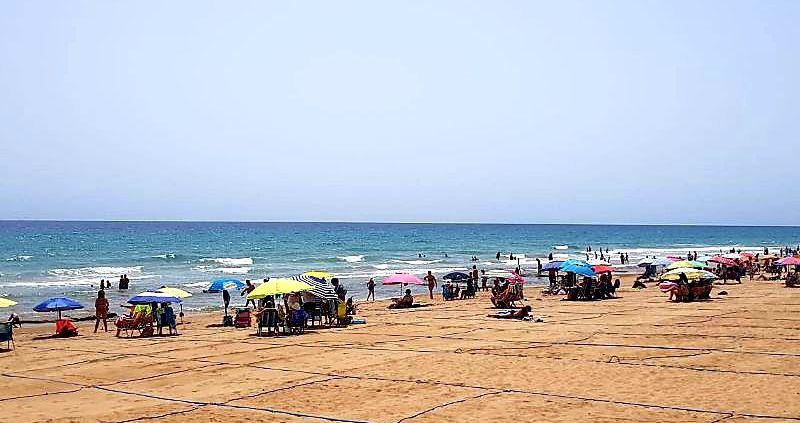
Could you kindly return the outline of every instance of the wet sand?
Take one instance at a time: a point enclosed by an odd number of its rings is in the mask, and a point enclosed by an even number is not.
[[[493,311],[485,292],[473,300],[445,302],[438,296],[432,306],[409,310],[387,311],[385,302],[360,305],[359,316],[369,323],[346,328],[311,330],[302,336],[255,337],[255,330],[215,327],[221,315],[191,315],[175,337],[116,339],[113,332],[93,334],[93,323],[79,322],[80,336],[72,339],[49,339],[53,325],[29,325],[15,332],[16,351],[0,353],[0,422],[247,422],[469,422],[476,421],[555,422],[694,422],[759,423],[800,420],[800,289],[786,289],[776,282],[746,281],[742,285],[716,286],[710,302],[672,303],[655,286],[641,291],[622,288],[618,299],[588,302],[567,302],[558,297],[542,297],[538,288],[525,289],[535,315],[544,317],[542,323],[498,320],[485,317]],[[730,295],[717,296],[721,288]]]

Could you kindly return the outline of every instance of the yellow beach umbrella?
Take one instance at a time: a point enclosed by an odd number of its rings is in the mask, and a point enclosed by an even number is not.
[[[313,290],[312,286],[304,282],[286,278],[273,278],[268,281],[256,287],[251,293],[247,295],[247,299],[260,299],[268,296]]]
[[[690,268],[701,269],[707,266],[701,262],[693,261],[682,260],[674,262],[667,267],[668,270],[683,268]]]
[[[0,308],[13,306],[18,304],[18,303],[12,300],[5,298],[0,298]]]
[[[320,279],[324,279],[328,280],[334,277],[334,275],[323,271],[312,271],[304,273],[303,274],[303,275],[313,277]]]
[[[662,280],[676,281],[680,279],[680,274],[682,273],[686,275],[687,279],[693,279],[691,280],[702,279],[717,279],[718,277],[713,273],[703,270],[691,268],[678,268],[665,273],[659,278]]]
[[[156,291],[167,294],[177,298],[187,298],[192,296],[192,294],[188,292],[181,289],[170,287],[164,287]]]

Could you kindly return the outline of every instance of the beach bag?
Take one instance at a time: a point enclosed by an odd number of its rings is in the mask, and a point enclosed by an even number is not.
[[[225,326],[233,326],[233,320],[232,316],[228,315],[227,315],[223,317],[223,320],[222,325]]]

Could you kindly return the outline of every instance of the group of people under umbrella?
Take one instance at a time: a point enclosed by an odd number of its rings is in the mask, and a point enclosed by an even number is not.
[[[611,298],[616,297],[616,290],[619,286],[619,280],[612,282],[612,274],[613,268],[607,262],[600,260],[587,261],[580,259],[571,258],[571,259],[551,261],[542,266],[542,270],[548,272],[549,286],[544,292],[554,295],[562,293],[566,295],[566,300],[591,300]],[[563,276],[559,277],[559,272],[564,272]]]

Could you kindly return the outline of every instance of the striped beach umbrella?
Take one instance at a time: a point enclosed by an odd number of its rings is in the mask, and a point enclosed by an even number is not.
[[[313,287],[308,292],[316,297],[328,300],[336,300],[338,297],[330,283],[322,279],[305,275],[292,276],[292,279],[305,283]]]

